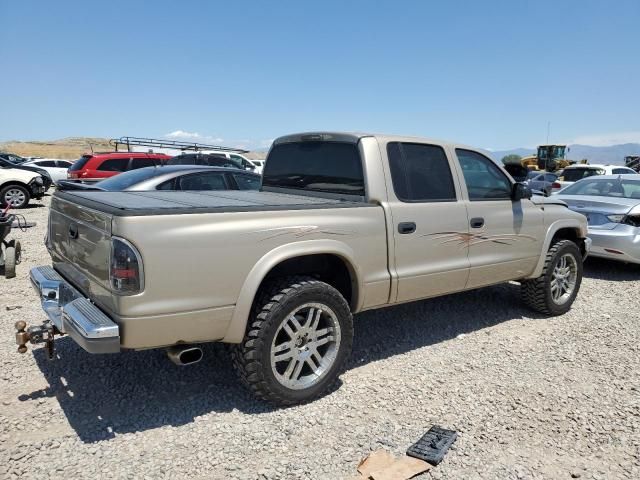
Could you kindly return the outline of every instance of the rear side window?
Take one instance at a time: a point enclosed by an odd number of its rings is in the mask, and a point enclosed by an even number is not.
[[[387,149],[393,185],[396,195],[402,202],[418,202],[455,201],[456,197],[454,184],[449,164],[444,150],[440,146],[412,143],[391,142],[387,144]]]
[[[615,168],[612,170],[612,174],[636,174],[637,172],[627,168]]]
[[[260,186],[260,178],[252,175],[232,174],[240,190],[258,190]]]
[[[34,163],[36,163],[36,165],[44,167],[56,167],[56,162],[54,161],[39,161]]]
[[[361,196],[365,195],[363,170],[357,144],[336,142],[316,141],[288,143],[275,145],[272,149],[265,165],[262,183],[263,187],[275,187],[289,189]]]
[[[158,163],[160,162],[158,161],[157,163],[154,159],[148,158],[133,158],[131,162],[130,170],[154,166]]]
[[[73,164],[69,169],[69,171],[77,171],[83,169],[87,163],[92,157],[91,155],[85,155],[73,163]]]
[[[70,168],[72,165],[72,163],[67,161],[57,160],[56,163],[58,168]]]
[[[104,160],[97,169],[101,171],[113,171],[122,172],[126,171],[129,163],[129,158],[118,158],[116,159],[112,159]]]
[[[470,201],[495,200],[503,200],[511,198],[511,182],[495,163],[486,157],[476,152],[462,149],[456,149],[456,153],[462,169]]]

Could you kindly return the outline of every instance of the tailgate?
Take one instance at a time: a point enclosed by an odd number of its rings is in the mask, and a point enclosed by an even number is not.
[[[89,295],[92,283],[96,283],[105,288],[109,289],[109,268],[111,244],[111,215],[82,206],[54,196],[52,200],[49,219],[48,246],[53,259],[55,268],[85,294]]]

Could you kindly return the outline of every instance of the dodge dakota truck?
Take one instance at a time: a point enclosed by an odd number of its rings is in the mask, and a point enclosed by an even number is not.
[[[52,199],[46,243],[53,264],[35,268],[29,274],[48,318],[42,325],[26,327],[25,322],[16,323],[19,351],[25,352],[27,343],[45,343],[52,353],[55,335],[67,334],[89,353],[108,353],[166,347],[173,362],[184,366],[202,358],[201,342],[231,343],[231,358],[242,380],[257,396],[281,406],[309,401],[325,393],[338,376],[353,344],[353,313],[511,281],[520,281],[524,303],[549,316],[568,312],[580,288],[583,260],[589,249],[586,218],[552,197],[535,196],[480,151],[466,146],[414,137],[323,132],[290,135],[275,139],[267,158],[260,191],[167,191],[133,192],[57,191]]]

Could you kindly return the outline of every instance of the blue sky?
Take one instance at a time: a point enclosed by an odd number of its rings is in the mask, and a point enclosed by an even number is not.
[[[253,147],[265,146],[276,136],[302,130],[350,130],[410,134],[451,139],[482,147],[496,149],[535,145],[546,140],[547,121],[551,121],[551,140],[595,144],[640,141],[640,39],[640,1],[456,1],[255,1],[61,1],[0,0],[0,140],[54,139],[69,136],[166,136],[179,131],[186,138]]]

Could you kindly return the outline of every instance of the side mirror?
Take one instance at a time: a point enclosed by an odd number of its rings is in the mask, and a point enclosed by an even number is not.
[[[513,185],[511,197],[513,201],[519,201],[523,199],[528,199],[532,197],[532,190],[523,183],[518,182]]]

